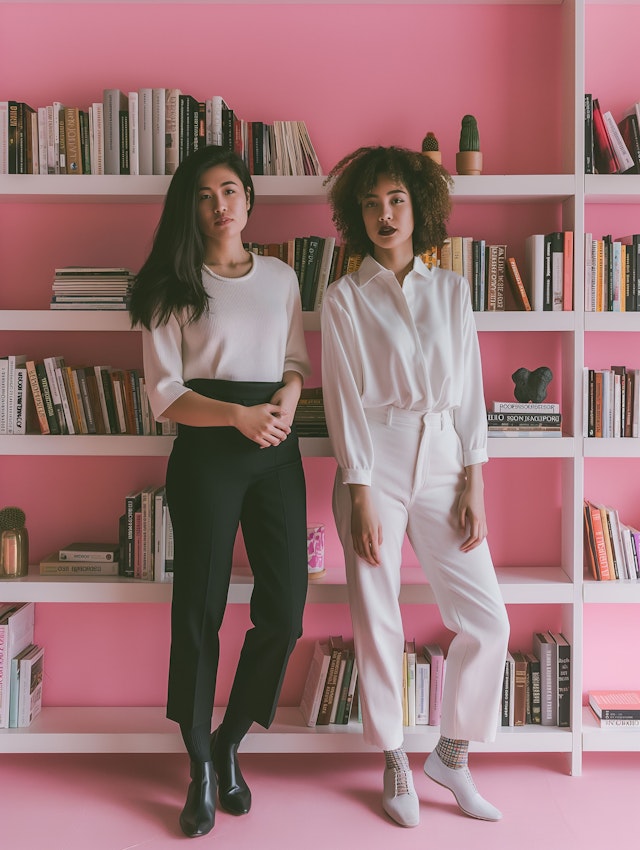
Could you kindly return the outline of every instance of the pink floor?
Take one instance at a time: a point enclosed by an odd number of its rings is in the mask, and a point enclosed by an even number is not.
[[[473,772],[480,790],[504,811],[504,820],[498,823],[477,822],[459,813],[449,792],[434,784],[421,772],[422,758],[411,757],[421,808],[421,825],[415,829],[401,829],[384,817],[380,807],[381,768],[379,756],[245,755],[243,761],[244,772],[253,790],[254,804],[250,814],[238,819],[219,811],[213,833],[196,840],[196,846],[249,850],[282,850],[293,846],[302,850],[399,850],[485,850],[562,850],[624,846],[637,834],[637,813],[640,800],[640,755],[586,754],[582,777],[567,776],[564,759],[556,755],[477,755],[472,756]],[[0,757],[0,846],[5,850],[159,850],[186,844],[176,820],[186,791],[188,765],[184,757],[173,755],[80,756],[74,755],[22,755]]]

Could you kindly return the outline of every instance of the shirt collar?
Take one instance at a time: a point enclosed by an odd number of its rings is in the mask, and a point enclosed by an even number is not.
[[[364,258],[360,266],[354,276],[359,287],[363,287],[380,275],[392,274],[388,269],[383,266],[370,255],[368,253]],[[420,257],[416,256],[414,260],[412,272],[415,272],[423,278],[429,277],[429,270]]]

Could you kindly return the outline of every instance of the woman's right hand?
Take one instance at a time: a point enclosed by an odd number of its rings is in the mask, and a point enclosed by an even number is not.
[[[383,541],[382,528],[371,495],[371,488],[366,485],[349,484],[352,502],[351,523],[352,542],[356,554],[372,566],[380,566],[380,547]]]
[[[234,424],[243,435],[263,448],[278,445],[285,440],[291,431],[290,427],[284,420],[280,418],[281,408],[277,405],[267,403],[246,407],[238,404]]]

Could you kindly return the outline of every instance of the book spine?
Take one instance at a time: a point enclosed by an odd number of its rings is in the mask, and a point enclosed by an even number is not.
[[[32,394],[35,405],[36,412],[41,433],[45,435],[50,434],[49,421],[47,417],[36,370],[36,365],[34,361],[27,361],[26,367]]]

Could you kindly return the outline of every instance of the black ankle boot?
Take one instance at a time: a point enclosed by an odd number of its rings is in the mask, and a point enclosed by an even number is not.
[[[220,803],[223,809],[232,814],[241,815],[249,812],[251,805],[251,792],[243,777],[238,763],[237,754],[238,744],[232,744],[222,748],[217,743],[218,729],[211,735],[210,748],[211,756],[218,783],[218,794]]]
[[[191,760],[191,781],[188,789],[186,802],[179,819],[182,831],[189,837],[196,837],[209,833],[214,826],[215,818],[216,794],[216,780],[212,762],[197,763]]]

